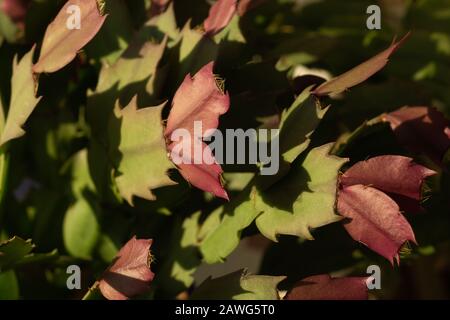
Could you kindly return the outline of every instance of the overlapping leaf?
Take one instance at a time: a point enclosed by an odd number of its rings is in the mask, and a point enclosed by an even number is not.
[[[318,86],[312,93],[317,96],[332,95],[341,93],[354,86],[363,82],[380,70],[386,65],[391,55],[399,48],[409,35],[409,33],[400,40],[400,41],[392,43],[390,47],[370,59],[350,70]]]
[[[95,198],[95,187],[90,177],[89,172],[86,149],[84,149],[75,154],[71,160],[72,164],[72,193],[76,201],[70,205],[64,217],[63,226],[63,239],[65,247],[72,256],[84,259],[91,259],[94,250],[98,244],[100,236],[99,206]]]
[[[170,137],[170,135],[175,129],[180,128],[187,129],[194,137],[194,121],[201,121],[202,125],[202,137],[205,137],[205,131],[217,128],[219,122],[218,117],[228,111],[229,105],[229,95],[221,91],[217,84],[213,71],[214,62],[210,62],[192,77],[189,75],[186,76],[183,82],[175,94],[173,101],[172,106],[167,122],[165,135]]]
[[[150,247],[153,240],[141,239],[134,237],[126,243],[117,254],[116,259],[104,274],[99,282],[99,288],[104,297],[110,300],[126,300],[130,298],[149,291],[149,286],[154,277],[154,273],[150,269],[151,258]]]
[[[222,171],[221,167],[214,160],[214,158],[208,146],[201,141],[209,135],[208,130],[217,129],[219,121],[219,116],[228,111],[229,105],[229,97],[227,93],[223,93],[217,86],[216,79],[213,73],[213,61],[203,67],[193,78],[188,74],[183,82],[175,94],[165,130],[165,136],[170,139],[173,132],[178,129],[187,130],[190,136],[190,144],[191,148],[184,150],[178,147],[184,145],[184,141],[175,141],[168,146],[170,151],[177,149],[181,150],[178,154],[184,161],[177,164],[183,177],[193,185],[205,191],[211,192],[217,196],[227,199],[229,198],[221,185],[220,178]],[[213,161],[206,161],[202,156],[206,154]],[[195,130],[195,123],[202,125],[200,130]],[[191,154],[196,150],[200,150],[201,154]],[[194,162],[195,157],[200,158],[200,161]]]
[[[385,257],[392,263],[394,258],[399,259],[398,252],[401,246],[407,241],[411,241],[416,243],[415,237],[412,229],[408,222],[400,212],[400,208],[392,199],[382,192],[374,188],[358,184],[343,188],[339,193],[338,206],[338,210],[341,215],[352,220],[343,224],[344,226],[353,239],[364,244],[379,254]]]
[[[111,155],[116,169],[115,177],[118,189],[123,198],[131,204],[133,203],[133,196],[138,196],[145,199],[152,200],[156,199],[151,190],[160,187],[175,184],[168,176],[168,170],[174,168],[167,154],[165,140],[163,134],[163,128],[161,114],[164,105],[137,109],[137,99],[135,96],[130,103],[123,109],[116,105],[115,113],[110,122],[110,130],[112,137]]]
[[[130,44],[135,34],[135,27],[136,21],[141,17],[132,15],[134,14],[130,11],[129,7],[138,3],[135,1],[129,4],[125,1],[109,0],[96,0],[99,6],[102,15],[107,16],[101,28],[96,35],[85,47],[86,54],[92,59],[110,65],[114,64],[117,60],[124,52]]]
[[[205,36],[203,32],[199,30],[191,28],[189,22],[188,22],[181,31],[179,42],[178,41],[179,49],[178,59],[179,65],[176,71],[175,79],[177,84],[182,82],[188,74],[195,74],[202,68],[211,61],[215,61],[218,55],[219,48],[215,41],[210,38]]]
[[[101,69],[97,86],[95,91],[89,93],[87,116],[97,138],[101,138],[101,140],[106,140],[106,130],[108,121],[104,114],[112,113],[118,95],[122,104],[127,104],[134,95],[145,96],[146,90],[146,85],[152,77],[155,77],[156,71],[165,49],[166,41],[159,43],[147,42],[141,43],[138,41],[133,43],[113,65],[104,64]]]
[[[219,0],[213,4],[209,12],[209,16],[207,18],[204,23],[205,32],[210,35],[215,35],[227,26],[232,19],[236,12],[237,8],[237,0]]]
[[[0,243],[0,272],[13,268],[19,265],[22,265],[52,259],[57,256],[57,251],[55,250],[49,253],[39,253],[37,254],[32,252],[35,247],[31,240],[25,240],[19,237],[15,236],[12,238],[7,240]]]
[[[255,200],[255,207],[260,214],[256,219],[256,224],[263,235],[274,241],[278,234],[294,235],[302,238],[311,239],[310,229],[316,228],[340,220],[340,217],[335,214],[334,209],[336,194],[336,188],[339,171],[346,160],[329,154],[331,143],[311,150],[303,160],[295,163],[287,176],[257,196]]]
[[[241,231],[250,225],[261,212],[262,208],[258,207],[257,203],[264,206],[264,202],[258,192],[263,192],[283,177],[290,175],[291,164],[309,145],[311,135],[328,109],[322,109],[310,94],[308,88],[297,98],[289,109],[282,114],[282,120],[279,125],[280,131],[279,139],[281,160],[278,173],[272,176],[259,176],[249,182],[247,186],[240,194],[238,198],[234,199],[229,205],[219,208],[210,214],[202,228],[203,238],[201,246],[201,251],[204,258],[208,263],[220,262],[233,251],[239,243]],[[338,161],[337,166],[330,168],[335,181],[339,169],[343,162]],[[296,182],[291,177],[292,184],[297,184],[297,193],[300,189],[304,182]],[[278,190],[283,193],[282,188],[275,185],[271,192]],[[330,208],[324,203],[326,213],[332,211],[332,204]],[[292,207],[284,215],[295,218],[290,211]],[[310,237],[309,231],[304,230],[304,234]],[[330,163],[334,163],[334,157],[330,157]],[[329,194],[334,196],[335,189]],[[275,234],[271,234],[271,239],[275,238]],[[302,175],[299,179],[308,178]],[[326,203],[330,204],[331,198]],[[323,217],[329,215],[325,213]],[[336,186],[336,180],[333,185]],[[287,225],[293,222],[289,221]],[[282,198],[286,197],[285,193]]]
[[[286,300],[367,300],[368,298],[367,277],[355,277],[333,278],[326,274],[322,275],[311,276],[303,279],[294,285],[294,286],[287,294],[284,298]]]
[[[413,152],[425,154],[436,163],[440,164],[445,153],[450,147],[450,123],[440,112],[433,108],[422,106],[416,106],[412,107],[404,107],[382,116],[383,120],[389,123],[399,142]]]
[[[128,104],[132,97],[137,94],[139,103],[145,105],[153,101],[148,86],[151,82],[155,83],[157,68],[166,46],[165,39],[161,43],[142,42],[138,37],[113,65],[104,64],[101,70],[96,90],[88,94],[87,119],[92,129],[93,137],[89,152],[89,159],[90,167],[99,194],[107,194],[111,188],[111,172],[113,165],[108,154],[112,152],[117,152],[117,138],[121,136],[119,132],[109,131],[109,124],[117,99],[124,105]]]
[[[322,108],[318,102],[310,94],[310,90],[308,87],[298,96],[292,105],[287,110],[282,113],[279,126],[280,130],[280,152],[282,155],[284,161],[291,163],[308,147],[311,135],[328,110],[328,107]],[[303,125],[299,129],[299,122],[301,121]],[[296,132],[301,131],[300,134]]]
[[[159,271],[155,282],[160,283],[165,294],[169,296],[176,296],[190,287],[194,282],[194,272],[201,263],[201,259],[198,250],[198,237],[200,212],[196,212],[191,216],[182,221],[178,220],[176,225],[173,229],[170,245],[170,252],[167,252],[167,258]]]
[[[4,198],[6,183],[8,165],[9,159],[8,155],[5,151],[5,148],[0,148],[0,202],[1,204]],[[3,108],[2,97],[0,93],[0,132],[3,132],[4,127],[5,123],[4,109]]]
[[[244,270],[240,270],[235,272],[218,278],[205,280],[192,294],[191,299],[227,300],[231,299],[236,300],[279,300],[279,296],[277,288],[278,284],[286,278],[282,276],[275,276],[253,275],[249,274]]]
[[[30,240],[24,240],[18,237],[14,237],[6,241],[0,243],[0,270],[3,270],[13,265],[22,259],[33,250],[34,246]]]
[[[88,260],[92,258],[92,253],[98,242],[100,235],[100,227],[95,206],[87,200],[83,198],[81,198],[69,207],[65,215],[63,223],[63,236],[65,247],[72,256]]]
[[[161,14],[167,7],[171,1],[172,0],[152,0],[151,3],[151,11],[150,9],[151,16],[153,16]]]
[[[0,9],[2,11],[14,22],[20,25],[23,27],[28,7],[30,0],[3,0],[1,4]]]
[[[184,151],[183,142],[178,143],[174,142],[170,145],[168,147],[172,160],[176,157],[182,161],[180,162],[176,162],[177,167],[182,176],[189,182],[196,187],[204,191],[209,192],[223,199],[230,200],[227,193],[222,185],[222,175],[223,171],[220,165],[215,159],[208,145],[201,141],[194,138],[191,142],[191,147]],[[196,160],[196,153],[199,158],[200,161]]]
[[[397,203],[382,191],[402,196],[411,201],[419,201],[420,197],[422,184],[425,178],[434,174],[435,172],[417,164],[412,163],[412,159],[400,156],[381,156],[357,163],[344,173],[341,177],[337,208],[341,215],[350,219],[343,224],[354,240],[361,242],[393,263],[394,258],[399,260],[398,252],[401,246],[407,241],[416,242],[412,228],[403,216]]]
[[[259,213],[255,207],[254,201],[255,191],[251,182],[245,189],[235,198],[228,204],[218,208],[211,213],[201,227],[199,235],[202,241],[200,247],[203,258],[207,263],[214,263],[221,262],[238,246],[242,231],[252,223]]]
[[[437,173],[423,166],[414,163],[411,158],[400,156],[389,156],[383,156],[375,157],[365,161],[358,162],[345,172],[341,177],[340,181],[342,186],[346,187],[357,184],[360,184],[373,187],[388,193],[395,193],[416,200],[420,200],[422,183],[426,177],[436,174]]]

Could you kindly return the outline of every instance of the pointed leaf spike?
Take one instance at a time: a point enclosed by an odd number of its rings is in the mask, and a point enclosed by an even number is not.
[[[335,95],[345,91],[350,88],[363,82],[383,68],[388,63],[390,56],[404,43],[411,33],[407,33],[399,42],[392,41],[394,42],[385,50],[359,65],[348,71],[324,83],[315,89],[312,93],[313,95],[318,96]]]
[[[226,27],[230,22],[235,14],[237,10],[237,0],[219,0],[213,4],[209,12],[209,16],[207,18],[204,22],[204,26],[206,34],[210,35],[214,35],[218,33]]]

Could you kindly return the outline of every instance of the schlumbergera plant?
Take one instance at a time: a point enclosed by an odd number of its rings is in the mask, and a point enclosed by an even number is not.
[[[395,9],[390,1],[378,1],[383,10],[383,30],[366,30],[366,1],[224,0],[213,1],[153,0],[0,0],[0,298],[157,299],[348,299],[425,297],[418,283],[432,283],[431,295],[445,296],[449,292],[443,275],[449,271],[450,189],[449,185],[450,109],[450,23],[448,15],[439,14],[447,1],[397,1]],[[243,245],[253,238],[261,259],[258,270],[249,271]],[[200,270],[219,262],[229,273],[201,280]],[[368,266],[381,268],[381,280],[366,271]],[[411,297],[401,288],[406,280],[415,290]]]

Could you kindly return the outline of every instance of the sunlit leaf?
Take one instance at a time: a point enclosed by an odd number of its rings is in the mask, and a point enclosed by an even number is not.
[[[212,6],[209,12],[209,16],[207,18],[204,22],[204,26],[206,34],[214,35],[216,34],[226,27],[232,19],[236,12],[237,8],[237,0],[217,0]]]
[[[130,103],[123,109],[116,105],[115,113],[110,122],[109,131],[111,138],[111,154],[116,170],[115,177],[118,189],[123,198],[132,204],[134,195],[149,200],[154,200],[156,196],[152,193],[152,189],[175,184],[168,176],[168,170],[175,168],[168,157],[163,131],[161,112],[164,105],[137,109],[137,99],[135,96]]]
[[[0,144],[1,145],[13,139],[19,138],[25,134],[25,132],[22,127],[40,100],[41,98],[35,98],[36,84],[31,70],[32,66],[32,59],[34,51],[33,47],[18,63],[16,55],[13,65],[13,75],[11,81],[11,96],[10,105],[4,128],[1,135]]]
[[[150,264],[152,260],[150,250],[152,240],[140,239],[133,237],[121,249],[118,253],[115,260],[109,268],[104,273],[99,283],[99,287],[103,296],[110,300],[125,300],[148,291],[150,284],[154,277],[154,273],[150,269]]]
[[[73,60],[80,49],[82,48],[95,36],[102,26],[106,18],[99,10],[97,0],[69,0],[60,11],[55,19],[48,27],[45,34],[38,62],[33,67],[33,72],[38,73],[49,73],[54,72],[62,68]],[[71,21],[75,16],[78,11],[70,10],[74,8],[78,8],[80,16],[79,27],[75,25],[77,21]],[[72,27],[71,23],[75,24]],[[74,15],[72,18],[70,14]]]
[[[255,206],[260,214],[256,220],[256,224],[263,235],[274,241],[279,234],[293,235],[308,239],[313,239],[310,230],[342,219],[334,213],[336,194],[336,186],[340,168],[347,160],[329,154],[331,143],[311,150],[303,160],[294,163],[288,175],[257,196],[255,200]]]
[[[383,121],[388,121],[399,142],[413,152],[422,153],[430,157],[435,163],[440,164],[444,154],[450,147],[450,121],[446,119],[442,113],[433,108],[422,106],[416,106],[412,107],[404,107],[395,111],[382,116]]]

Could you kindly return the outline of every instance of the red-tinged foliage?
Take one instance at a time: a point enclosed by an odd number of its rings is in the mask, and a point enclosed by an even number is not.
[[[163,12],[167,7],[171,1],[172,0],[152,0],[151,3],[150,16],[154,16],[159,14]]]
[[[63,7],[53,21],[48,27],[45,34],[38,62],[33,67],[33,72],[38,73],[49,73],[57,71],[64,67],[73,60],[80,49],[82,48],[95,36],[102,26],[106,18],[106,14],[102,16],[99,10],[98,5],[96,0],[69,0]],[[80,12],[80,24],[79,28],[71,29],[67,27],[69,17],[67,13],[70,6],[79,6]]]
[[[304,279],[288,289],[285,300],[331,299],[402,298],[448,298],[448,269],[450,161],[449,77],[445,77],[448,48],[447,26],[450,19],[441,13],[448,9],[437,1],[383,1],[383,30],[368,32],[364,20],[373,18],[364,6],[348,5],[345,1],[221,0],[0,0],[0,208],[0,234],[10,239],[0,242],[0,299],[100,299],[181,299],[244,299],[279,300],[283,279]],[[409,35],[389,44],[394,32],[415,23],[412,42],[395,57],[395,66],[383,69],[382,76],[352,92],[340,95],[380,71]],[[232,255],[245,256],[250,249],[256,264],[239,261],[251,271],[242,270],[198,283],[205,264],[223,263],[224,273],[236,270]],[[367,46],[381,53],[333,79],[330,73],[352,62]],[[230,155],[232,146],[213,131],[235,131],[234,155],[248,163],[228,163],[222,169],[222,155]],[[406,258],[409,266],[387,271],[378,260],[398,261]],[[373,292],[366,275],[377,268],[374,278],[383,290]],[[439,173],[434,172],[407,157],[381,154],[402,154],[406,151]],[[359,277],[334,278],[326,273],[343,274],[360,272]],[[340,100],[330,106],[321,105],[326,95]],[[385,113],[392,107],[408,104],[421,105]],[[227,78],[227,92],[223,81],[213,74],[214,68]],[[255,235],[259,244],[247,246],[250,235]],[[275,171],[257,172],[268,164]],[[257,130],[277,127],[280,132]],[[206,191],[221,199],[201,195]],[[405,215],[422,210],[427,214]],[[73,261],[65,271],[64,261]],[[264,275],[252,274],[257,267]],[[228,180],[225,191],[222,175]]]
[[[296,283],[292,289],[287,294],[284,299],[287,300],[367,300],[368,298],[367,277],[355,277],[333,278],[326,274],[322,275],[310,276]]]
[[[443,114],[432,107],[418,106],[412,107],[404,107],[383,116],[383,120],[389,123],[399,142],[411,151],[415,153],[421,153],[426,155],[437,164],[440,165],[445,152],[450,148],[450,122],[445,118]]]
[[[417,203],[421,198],[421,187],[426,177],[436,174],[435,172],[415,163],[409,158],[401,156],[379,156],[355,164],[341,176],[337,207],[340,214],[350,220],[346,221],[344,226],[353,239],[362,243],[386,258],[392,263],[394,258],[399,259],[398,252],[401,246],[407,241],[416,242],[413,231],[407,220],[401,214],[399,205],[384,192],[395,194],[396,198],[401,199],[400,203],[411,206],[411,202]]]
[[[392,193],[397,194],[417,200],[421,200],[421,187],[425,178],[436,174],[437,173],[423,166],[414,163],[412,159],[407,157],[387,155],[388,156],[380,156],[356,163],[341,176],[340,182],[343,187],[359,184],[371,186],[387,193]]]
[[[219,0],[213,4],[209,12],[209,16],[207,18],[204,22],[204,26],[206,34],[211,35],[215,35],[226,27],[229,23],[235,14],[237,9],[237,0]]]
[[[173,131],[177,129],[185,129],[189,131],[192,140],[190,144],[191,148],[191,155],[183,154],[179,155],[186,159],[194,156],[194,146],[200,146],[197,150],[201,150],[201,156],[205,155],[213,159],[205,162],[201,159],[195,163],[192,158],[191,164],[184,162],[181,164],[177,164],[180,172],[186,180],[196,187],[205,191],[210,192],[217,196],[228,200],[228,196],[221,184],[221,178],[222,170],[219,164],[217,164],[208,146],[201,140],[207,136],[207,130],[216,129],[219,122],[219,116],[227,112],[229,107],[229,97],[227,93],[223,93],[217,86],[216,79],[213,73],[213,61],[203,67],[193,78],[188,74],[177,91],[173,100],[172,108],[169,114],[165,131],[165,135],[169,140]],[[194,125],[196,121],[201,122],[202,128],[201,132],[195,132]],[[177,147],[177,143],[169,143],[169,152]],[[182,144],[182,141],[177,142]]]
[[[205,131],[218,128],[219,116],[227,112],[229,107],[230,102],[228,93],[224,93],[218,88],[213,70],[214,63],[210,62],[197,72],[194,77],[187,75],[175,94],[172,104],[171,110],[167,120],[167,125],[165,131],[167,138],[176,129],[183,128],[188,130],[194,137],[194,121],[201,121],[202,125],[202,137],[205,137]]]
[[[154,277],[154,273],[150,269],[150,264],[151,258],[150,247],[153,241],[149,239],[137,239],[134,237],[121,248],[112,264],[104,274],[99,282],[99,288],[104,297],[110,300],[126,300],[130,298],[149,291],[149,286]]]
[[[203,142],[198,140],[193,140],[191,146],[191,151],[189,155],[182,152],[182,148],[178,149],[177,156],[183,159],[182,163],[177,164],[180,173],[186,180],[196,187],[204,191],[209,192],[223,199],[229,200],[228,195],[221,183],[221,176],[223,172],[222,168],[216,161],[208,145]],[[169,151],[172,152],[175,147],[181,146],[181,142],[178,144],[175,142],[168,146]],[[199,154],[202,158],[196,164],[194,149],[200,151]]]
[[[362,243],[387,259],[392,263],[395,257],[399,261],[398,252],[401,246],[407,241],[411,241],[416,243],[415,237],[412,229],[408,222],[400,212],[399,206],[388,196],[382,192],[372,187],[361,185],[353,185],[339,189],[338,200],[338,210],[341,215],[350,219],[344,223],[344,227],[354,240]]]
[[[348,71],[322,84],[311,93],[317,96],[335,95],[345,91],[350,88],[363,82],[383,68],[388,62],[390,57],[403,43],[409,36],[409,33],[396,43],[395,41],[385,50],[368,60]]]

